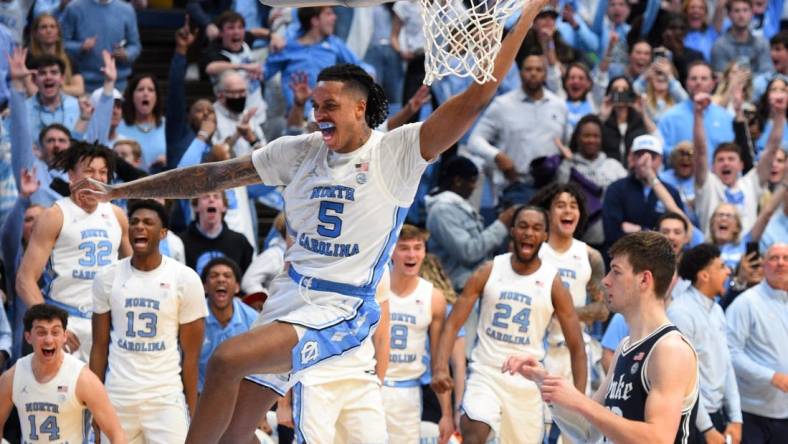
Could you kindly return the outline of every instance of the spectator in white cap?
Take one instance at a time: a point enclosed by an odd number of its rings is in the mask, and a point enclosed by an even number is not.
[[[670,185],[661,182],[656,174],[661,167],[663,150],[662,143],[658,138],[651,135],[642,135],[634,139],[628,157],[629,175],[613,183],[608,187],[604,197],[602,214],[606,245],[610,245],[625,234],[653,229],[659,217],[667,211],[684,212],[676,203],[681,201],[678,191]]]

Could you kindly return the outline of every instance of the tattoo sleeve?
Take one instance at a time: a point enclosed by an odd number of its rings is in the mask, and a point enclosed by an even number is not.
[[[250,155],[219,162],[205,163],[189,167],[172,170],[146,177],[116,186],[112,190],[111,194],[113,198],[192,198],[211,192],[257,183],[261,181],[254,166]]]
[[[604,290],[601,282],[605,274],[605,267],[603,259],[600,253],[596,250],[592,248],[589,248],[589,260],[592,272],[590,279],[587,285],[587,291],[591,296],[591,300],[595,302],[603,301]]]

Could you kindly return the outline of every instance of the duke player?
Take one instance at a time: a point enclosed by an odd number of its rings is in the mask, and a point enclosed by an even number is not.
[[[128,221],[122,209],[112,204],[98,201],[94,196],[79,195],[73,189],[71,195],[56,201],[54,205],[46,210],[36,222],[18,273],[16,285],[19,296],[27,307],[44,302],[57,306],[67,311],[71,317],[67,343],[68,349],[84,361],[88,361],[91,345],[91,311],[92,303],[91,290],[92,282],[97,271],[130,254],[130,247],[127,236]],[[113,175],[115,159],[112,151],[100,145],[74,141],[70,148],[59,153],[55,161],[58,168],[67,171],[72,185],[88,177],[105,185]],[[46,265],[49,269],[52,279],[44,296],[37,283]]]
[[[429,359],[425,354],[429,340],[430,350],[435,352],[445,317],[446,301],[442,293],[428,281],[418,276],[426,254],[427,234],[412,225],[404,225],[392,255],[390,312],[391,332],[389,367],[384,380],[383,399],[389,440],[393,443],[414,444],[419,442],[422,405],[420,378],[427,369],[425,364]],[[442,414],[439,425],[441,443],[447,442],[454,430],[451,392],[438,394]]]
[[[153,197],[188,198],[217,190],[258,183],[283,186],[288,228],[296,242],[287,252],[289,271],[275,279],[258,326],[221,344],[209,362],[206,383],[186,442],[248,442],[263,414],[287,388],[333,357],[334,365],[356,375],[359,368],[372,366],[374,351],[370,338],[381,316],[373,295],[425,166],[464,135],[498,88],[499,81],[474,84],[436,109],[423,124],[405,125],[385,134],[372,130],[386,119],[385,94],[360,67],[340,64],[321,71],[312,98],[320,132],[293,137],[282,137],[249,155],[235,159],[174,170],[116,186],[85,180],[78,186],[81,192],[106,199]],[[546,4],[546,0],[528,1],[518,22],[508,33],[495,60],[494,78],[504,78],[537,12]],[[322,375],[341,381],[347,377],[341,370]],[[262,376],[244,379],[254,373]],[[373,418],[379,425],[384,418]]]
[[[698,360],[693,348],[666,316],[664,301],[675,270],[675,255],[671,243],[661,234],[654,232],[639,232],[622,237],[610,248],[611,270],[603,280],[610,309],[623,315],[630,328],[630,334],[618,347],[609,372],[593,398],[588,398],[560,376],[547,374],[535,356],[510,357],[503,369],[511,373],[519,373],[541,385],[543,399],[551,404],[554,418],[563,432],[581,442],[596,442],[604,437],[605,442],[626,443],[654,442],[659,443],[686,443],[692,441],[698,400]]]
[[[193,414],[197,401],[198,364],[204,335],[204,320],[208,311],[201,279],[192,269],[160,253],[159,242],[167,236],[167,215],[163,206],[152,200],[131,202],[129,213],[129,231],[133,252],[132,256],[107,267],[98,273],[93,285],[93,345],[90,357],[90,368],[106,385],[107,390],[130,442],[135,443],[181,443],[185,441],[190,413]]]
[[[66,341],[67,312],[55,306],[44,304],[39,304],[31,307],[24,315],[25,340],[33,347],[33,353],[17,360],[16,364],[0,377],[0,434],[13,406],[18,410],[24,443],[87,443],[90,425],[90,416],[106,431],[110,444],[126,444],[126,439],[117,416],[101,383],[82,361],[64,352],[63,347]]]
[[[514,443],[533,444],[543,442],[543,406],[536,384],[524,379],[500,373],[507,356],[525,352],[542,359],[544,355],[543,341],[551,318],[555,313],[564,334],[571,355],[573,379],[580,390],[584,390],[586,382],[586,359],[580,326],[569,292],[564,287],[554,266],[538,259],[538,251],[547,237],[548,217],[542,208],[526,206],[516,209],[510,231],[514,252],[495,257],[493,261],[483,264],[471,277],[451,313],[441,334],[437,355],[433,363],[433,387],[439,392],[448,391],[453,384],[448,371],[448,361],[457,332],[467,318],[477,300],[481,297],[477,342],[472,351],[469,375],[462,404],[461,430],[464,443],[485,443],[492,432],[505,444]]]

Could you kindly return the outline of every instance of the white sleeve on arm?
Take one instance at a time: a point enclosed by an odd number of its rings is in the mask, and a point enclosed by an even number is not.
[[[385,134],[380,142],[379,157],[379,165],[384,173],[382,178],[391,195],[404,206],[410,205],[419,183],[421,176],[428,164],[435,160],[428,161],[423,159],[420,148],[420,135],[421,123],[414,123],[405,125]]]
[[[110,299],[111,293],[111,288],[118,265],[116,264],[105,268],[98,272],[93,281],[92,287],[93,299],[93,312],[99,314],[108,313],[111,309]]]
[[[178,291],[180,299],[178,314],[180,324],[185,324],[201,318],[207,317],[208,313],[208,309],[205,297],[204,288],[199,276],[191,268],[183,267],[181,273]]]
[[[274,186],[284,185],[288,184],[308,153],[317,141],[319,145],[320,136],[319,132],[296,136],[284,136],[277,139],[256,150],[252,154],[252,161],[257,172],[264,184]]]

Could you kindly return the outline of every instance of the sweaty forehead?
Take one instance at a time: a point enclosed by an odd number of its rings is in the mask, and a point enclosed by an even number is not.
[[[536,210],[530,209],[527,209],[520,211],[517,217],[517,222],[525,222],[530,225],[541,224],[545,224],[545,219],[543,213]]]
[[[361,98],[361,91],[349,85],[348,83],[336,80],[323,80],[318,82],[313,93],[313,100],[318,103],[330,100],[339,101],[350,94],[354,95],[357,98]]]

